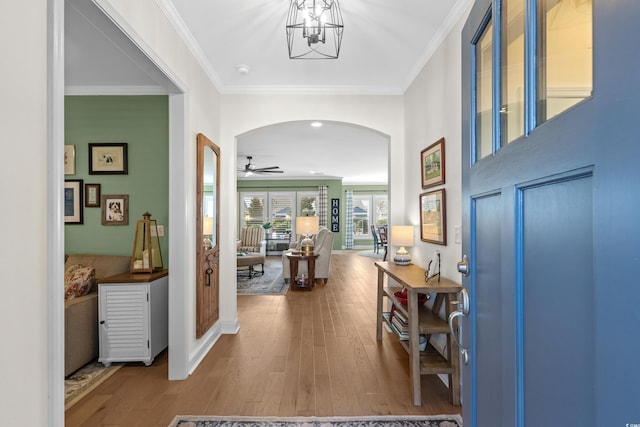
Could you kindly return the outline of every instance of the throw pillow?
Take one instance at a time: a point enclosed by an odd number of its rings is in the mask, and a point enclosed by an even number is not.
[[[95,268],[90,266],[86,267],[79,265],[70,265],[65,272],[65,301],[67,301],[87,294],[93,286],[95,282]]]

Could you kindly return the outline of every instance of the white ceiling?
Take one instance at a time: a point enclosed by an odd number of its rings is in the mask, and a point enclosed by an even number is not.
[[[339,0],[345,25],[340,58],[323,60],[292,60],[288,58],[285,28],[289,0],[157,0],[221,93],[299,93],[402,94],[472,0],[401,0],[392,2],[380,0]],[[267,178],[295,178],[342,177],[345,183],[387,183],[388,139],[372,131],[343,123],[325,123],[320,129],[312,129],[308,123],[286,123],[259,129],[238,137],[238,168],[244,167],[246,155],[252,155],[254,164],[259,167],[278,165],[286,172]],[[65,27],[65,77],[67,94],[140,94],[173,93],[177,89],[138,48],[89,0],[66,0]],[[238,72],[237,65],[247,65],[250,71],[246,75]],[[238,173],[238,179],[257,179],[261,177],[244,177],[245,173]]]
[[[339,59],[331,60],[292,60],[288,58],[285,28],[290,0],[159,0],[167,12],[182,29],[184,37],[193,45],[198,45],[202,61],[207,61],[210,74],[226,93],[254,91],[326,91],[356,93],[402,94],[470,2],[466,0],[339,0],[345,27]],[[249,73],[243,76],[237,70],[237,65],[248,65]]]

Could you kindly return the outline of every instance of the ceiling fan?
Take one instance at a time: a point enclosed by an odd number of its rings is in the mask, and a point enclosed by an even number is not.
[[[244,169],[240,169],[239,172],[244,172],[245,174],[249,174],[253,173],[257,174],[274,173],[283,173],[284,171],[275,169],[279,169],[279,166],[261,167],[257,167],[251,163],[253,156],[246,156],[247,161],[249,162],[245,165]]]

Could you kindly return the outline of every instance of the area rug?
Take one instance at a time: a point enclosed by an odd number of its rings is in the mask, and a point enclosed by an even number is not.
[[[264,417],[227,417],[205,416],[176,416],[168,427],[354,427],[459,427],[463,426],[461,415],[437,415],[435,416],[379,416],[357,417],[294,417],[290,418]]]
[[[74,405],[120,369],[124,364],[113,364],[107,368],[101,363],[96,362],[98,361],[93,361],[81,368],[65,380],[65,411]]]
[[[285,284],[282,275],[282,261],[280,257],[274,257],[272,258],[267,258],[264,265],[264,274],[258,274],[251,278],[246,274],[246,270],[240,271],[237,275],[237,291],[238,295],[283,295],[287,293],[290,284]]]
[[[383,259],[384,255],[384,250],[380,250],[377,254],[372,250],[368,250],[366,251],[362,251],[358,252],[358,255],[361,256],[373,258]]]

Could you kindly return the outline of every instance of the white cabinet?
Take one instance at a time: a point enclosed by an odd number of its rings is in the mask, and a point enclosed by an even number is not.
[[[125,273],[101,279],[98,285],[99,317],[99,362],[107,366],[114,362],[125,362],[140,361],[149,366],[157,355],[168,346],[168,270],[153,273],[135,274]]]

